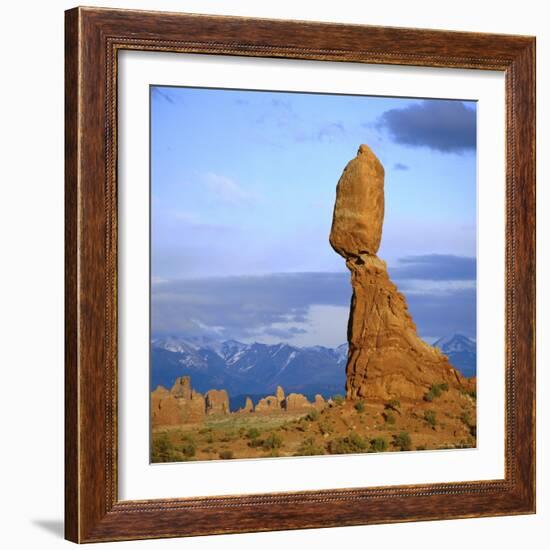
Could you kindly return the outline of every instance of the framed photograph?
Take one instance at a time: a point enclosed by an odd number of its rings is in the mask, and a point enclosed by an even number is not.
[[[75,543],[535,513],[535,41],[534,37],[75,7],[66,15],[66,538]]]

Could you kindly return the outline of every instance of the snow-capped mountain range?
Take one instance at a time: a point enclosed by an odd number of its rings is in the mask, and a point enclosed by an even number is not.
[[[274,391],[279,384],[286,390],[312,394],[319,393],[330,395],[343,392],[345,383],[345,366],[347,358],[347,343],[333,349],[321,346],[307,347],[298,347],[283,343],[272,345],[257,343],[247,344],[233,340],[220,342],[203,340],[192,340],[172,337],[153,339],[151,349],[151,388],[161,385],[171,388],[176,377],[189,374],[192,378],[193,387],[202,392],[212,388],[226,388],[230,395],[251,394],[266,394]]]
[[[343,393],[345,386],[345,367],[347,359],[347,343],[334,348],[320,346],[298,347],[283,343],[271,345],[259,343],[246,344],[235,340],[220,341],[172,337],[165,337],[152,340],[151,353],[151,389],[160,385],[170,388],[178,376],[191,375],[193,388],[201,392],[216,388],[225,388],[230,396],[261,395],[272,393],[279,384],[288,392],[298,392],[311,395],[319,393],[326,397],[338,393]],[[476,362],[476,342],[462,335],[455,335],[440,339],[433,344],[447,354],[452,364],[467,376],[475,376]]]
[[[477,358],[476,351],[476,341],[468,337],[461,334],[455,334],[451,336],[438,339],[433,345],[438,348],[449,357],[451,364],[462,372],[466,377],[476,376],[476,362]]]

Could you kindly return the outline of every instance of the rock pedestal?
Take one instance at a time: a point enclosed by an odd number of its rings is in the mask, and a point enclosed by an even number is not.
[[[338,183],[330,241],[335,251],[344,257],[351,274],[351,282],[353,290],[348,328],[349,351],[346,372],[346,395],[348,399],[370,398],[387,399],[400,397],[418,399],[423,397],[432,384],[446,383],[450,386],[462,386],[465,380],[450,364],[446,356],[420,339],[417,334],[416,327],[408,310],[405,298],[389,278],[385,262],[376,256],[381,241],[384,210],[384,171],[380,162],[367,145],[361,145],[356,158],[348,163]]]

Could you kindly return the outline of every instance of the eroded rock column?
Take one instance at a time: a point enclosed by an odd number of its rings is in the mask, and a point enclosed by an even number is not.
[[[346,395],[348,399],[369,398],[385,399],[402,397],[420,399],[431,385],[445,382],[451,385],[462,385],[464,379],[449,363],[446,356],[420,339],[417,334],[416,327],[408,310],[405,298],[390,279],[385,262],[377,256],[381,240],[384,215],[384,169],[377,157],[367,145],[361,145],[355,158],[348,163],[338,183],[330,239],[330,244],[338,254],[344,257],[351,273],[352,295],[348,328],[349,349],[346,370]]]

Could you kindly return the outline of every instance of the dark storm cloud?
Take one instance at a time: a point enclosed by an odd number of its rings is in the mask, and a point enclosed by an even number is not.
[[[447,255],[429,254],[431,255],[412,256],[399,259],[397,266],[389,269],[391,277],[397,280],[415,279],[419,280],[442,281],[463,281],[476,279],[476,259],[471,257],[464,257],[451,255]]]
[[[476,338],[476,290],[472,289],[458,289],[444,293],[411,294],[404,291],[406,296],[410,312],[417,326],[419,334],[426,337],[440,337],[457,333],[464,334],[472,338]]]
[[[152,330],[155,335],[184,333],[190,335],[198,335],[210,332],[221,339],[236,338],[251,338],[260,331],[285,340],[306,332],[307,327],[283,326],[292,323],[307,324],[309,308],[313,305],[327,305],[349,307],[351,292],[350,276],[348,272],[271,274],[262,276],[240,276],[160,282],[152,286]],[[475,336],[475,289],[449,286],[446,281],[469,281],[475,279],[475,259],[444,255],[428,255],[403,258],[397,267],[390,269],[390,275],[406,296],[415,321],[421,334],[428,336],[443,336],[455,331]],[[411,284],[416,280],[432,281],[427,289]]]
[[[347,272],[335,273],[306,273],[272,274],[261,276],[243,276],[212,278],[163,282],[152,287],[152,325],[154,333],[188,331],[194,328],[200,330],[201,326],[214,327],[222,332],[225,337],[245,337],[261,327],[268,327],[275,323],[305,323],[310,305],[348,305],[351,293],[350,277]]]
[[[445,153],[460,153],[476,149],[476,111],[459,101],[447,100],[425,100],[402,108],[391,109],[383,113],[377,122],[376,126],[387,130],[391,137],[397,143],[417,147],[425,147]]]

